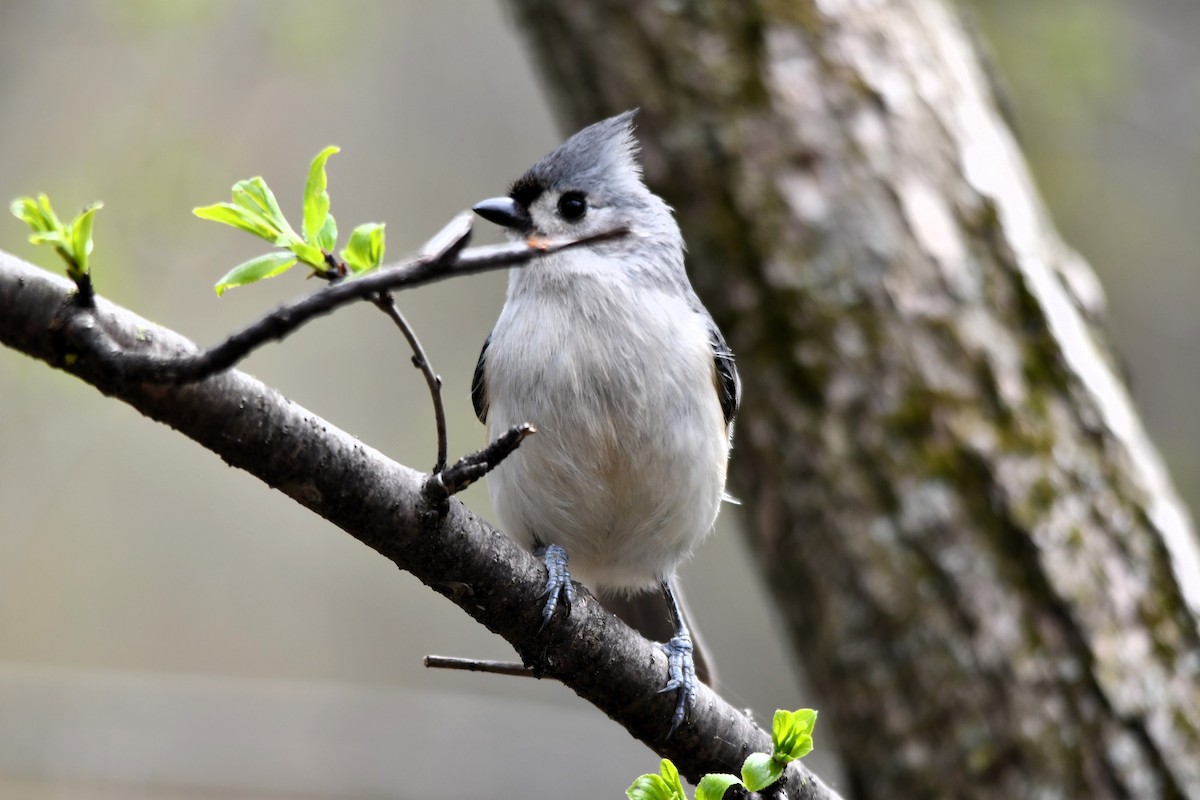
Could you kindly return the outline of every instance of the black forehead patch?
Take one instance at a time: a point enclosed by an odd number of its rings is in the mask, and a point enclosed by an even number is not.
[[[519,206],[528,210],[546,189],[544,182],[531,174],[527,173],[515,181],[510,190],[509,195]]]

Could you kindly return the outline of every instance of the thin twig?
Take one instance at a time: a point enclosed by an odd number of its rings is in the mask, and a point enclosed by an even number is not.
[[[537,432],[533,424],[525,423],[511,428],[482,449],[463,457],[447,469],[432,474],[424,480],[423,495],[427,510],[423,512],[423,523],[428,527],[437,527],[449,511],[449,498],[468,487],[488,473],[514,452],[524,439]]]
[[[374,299],[375,304],[394,322],[408,342],[413,353],[412,364],[424,375],[430,394],[434,412],[437,441],[437,453],[433,474],[437,474],[445,469],[448,449],[447,426],[442,392],[442,381],[433,369],[429,359],[413,329],[399,310],[390,292],[380,292]],[[421,248],[420,257],[444,263],[456,257],[463,250],[470,240],[472,233],[473,212],[465,211],[456,216],[436,234]]]
[[[445,513],[448,498],[465,489],[488,473],[514,452],[524,439],[537,432],[533,424],[525,423],[513,427],[483,448],[458,460],[455,464],[426,478],[423,492],[430,506],[441,515]]]
[[[525,677],[538,677],[535,672],[519,662],[473,659],[433,655],[426,655],[423,660],[424,666],[428,668],[435,668],[489,673]]]
[[[451,260],[461,252],[471,238],[474,212],[465,210],[456,216],[422,246],[419,252],[419,257],[435,260]]]
[[[330,313],[342,305],[374,297],[383,291],[420,286],[453,277],[507,267],[519,266],[551,253],[626,235],[630,230],[623,227],[576,239],[562,240],[533,240],[459,250],[452,248],[432,257],[423,256],[399,265],[390,266],[332,285],[281,306],[210,349],[167,358],[135,350],[127,350],[107,334],[90,310],[69,303],[62,311],[65,316],[60,325],[67,337],[65,344],[70,348],[94,356],[112,378],[157,383],[186,383],[198,381],[231,367],[267,341],[282,339],[313,318]]]
[[[373,301],[397,326],[408,342],[413,352],[412,363],[423,374],[429,390],[434,411],[437,440],[437,455],[436,462],[432,471],[435,475],[440,473],[446,468],[447,452],[447,425],[443,399],[441,391],[442,383],[440,376],[436,375],[424,350],[417,336],[396,305],[390,292],[382,292]]]

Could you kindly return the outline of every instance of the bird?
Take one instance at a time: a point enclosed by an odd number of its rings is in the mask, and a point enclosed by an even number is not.
[[[489,492],[502,530],[543,559],[548,572],[543,617],[546,624],[575,598],[572,578],[638,614],[656,588],[666,601],[671,637],[660,644],[669,661],[664,691],[677,692],[668,736],[683,724],[695,700],[698,660],[703,678],[708,667],[696,648],[677,584],[676,569],[713,528],[723,499],[735,417],[740,401],[741,385],[733,353],[691,285],[685,267],[685,244],[671,208],[644,183],[634,131],[636,108],[584,127],[524,172],[505,195],[476,203],[473,212],[506,230],[511,239],[575,239],[621,228],[627,233],[552,253],[525,267],[510,270],[504,306],[479,355],[471,387],[472,404],[490,439],[517,424],[532,423],[538,432],[488,475]]]

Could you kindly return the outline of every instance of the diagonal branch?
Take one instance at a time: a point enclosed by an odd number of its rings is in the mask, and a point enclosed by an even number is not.
[[[542,629],[540,596],[544,587],[544,568],[536,558],[474,515],[453,497],[446,500],[446,516],[430,517],[425,475],[395,462],[248,375],[233,369],[185,386],[119,379],[104,350],[88,358],[65,359],[54,326],[74,290],[68,282],[0,251],[0,342],[62,369],[187,436],[225,460],[284,493],[408,571],[510,643],[536,673],[562,681],[692,778],[714,771],[736,772],[748,752],[770,750],[770,737],[747,716],[701,685],[689,725],[667,738],[674,698],[658,693],[668,666],[661,650],[607,612],[594,598],[584,592],[569,615]],[[97,297],[94,324],[102,326],[122,352],[153,364],[173,359],[186,364],[200,353],[192,342],[103,299]],[[788,770],[790,796],[806,798],[838,797],[798,762]],[[477,270],[514,251],[510,247],[475,255],[451,274]],[[378,292],[391,286],[372,286],[365,292]],[[356,286],[357,280],[330,289]]]
[[[281,340],[307,322],[352,302],[372,299],[388,290],[416,287],[453,277],[525,264],[550,253],[627,234],[628,230],[620,228],[573,240],[555,241],[534,240],[460,250],[452,247],[393,266],[382,267],[363,276],[333,284],[281,306],[208,350],[161,354],[140,346],[138,341],[123,342],[96,321],[91,308],[67,301],[62,307],[62,317],[53,326],[64,333],[66,347],[92,357],[116,380],[162,383],[183,383],[201,380],[229,368],[268,341]]]

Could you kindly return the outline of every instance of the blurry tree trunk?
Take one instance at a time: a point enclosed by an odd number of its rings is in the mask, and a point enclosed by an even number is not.
[[[776,1],[510,0],[518,27],[526,34],[568,128],[637,105],[648,179],[676,208],[688,242],[693,279],[739,357],[746,386],[731,475],[751,542],[844,755],[853,795],[860,798],[971,797],[1200,797],[1200,562],[1194,533],[1093,324],[1104,301],[1089,267],[1058,240],[995,106],[961,22],[942,0],[812,0]]]

